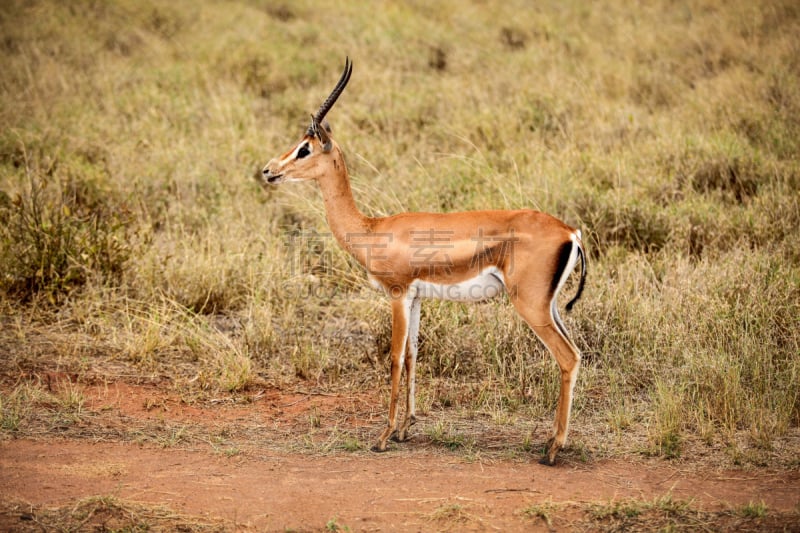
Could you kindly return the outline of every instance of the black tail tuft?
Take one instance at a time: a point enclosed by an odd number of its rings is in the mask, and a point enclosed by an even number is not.
[[[567,303],[565,307],[567,312],[571,311],[571,310],[574,305],[580,298],[584,288],[585,284],[587,270],[586,269],[586,259],[584,251],[582,245],[577,241],[578,251],[579,257],[581,261],[581,275],[578,288],[576,293],[574,297]]]

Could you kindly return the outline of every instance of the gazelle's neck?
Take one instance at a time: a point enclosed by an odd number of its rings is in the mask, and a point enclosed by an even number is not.
[[[342,153],[338,146],[334,146],[330,166],[324,176],[317,180],[323,197],[328,224],[334,236],[343,248],[353,254],[352,238],[366,233],[370,226],[370,219],[363,214],[357,207],[353,197],[349,176]]]

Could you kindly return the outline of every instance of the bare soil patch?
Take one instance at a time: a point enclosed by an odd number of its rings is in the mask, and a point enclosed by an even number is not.
[[[331,430],[320,434],[321,445],[295,449],[288,443],[303,433],[313,436],[315,425],[335,424],[370,436],[383,420],[365,396],[317,394],[263,390],[242,401],[222,397],[192,404],[160,388],[116,382],[82,387],[87,414],[62,436],[30,434],[0,443],[0,526],[6,529],[48,529],[65,523],[72,529],[102,530],[141,525],[152,529],[291,530],[436,530],[633,529],[674,524],[695,528],[790,529],[799,528],[800,474],[797,470],[712,470],[635,457],[581,461],[566,459],[554,468],[537,464],[535,455],[510,458],[453,453],[431,445],[423,436],[386,454],[373,454],[356,445],[324,447]],[[182,429],[186,438],[168,438],[176,428]]]

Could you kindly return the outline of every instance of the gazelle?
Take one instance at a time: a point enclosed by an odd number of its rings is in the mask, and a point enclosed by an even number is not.
[[[586,272],[586,258],[581,239],[581,232],[546,214],[532,210],[478,211],[451,213],[403,213],[388,217],[370,218],[361,213],[355,204],[342,151],[332,137],[329,125],[323,120],[346,86],[351,76],[352,64],[348,58],[338,83],[316,113],[302,139],[282,155],[269,161],[263,170],[263,184],[315,180],[321,189],[328,223],[338,243],[365,267],[369,281],[390,296],[392,316],[391,358],[391,390],[388,423],[371,450],[380,452],[387,450],[387,440],[405,441],[415,420],[415,369],[421,298],[436,298],[463,301],[479,301],[494,297],[505,291],[518,312],[555,357],[561,372],[561,385],[552,434],[542,463],[553,465],[558,451],[566,441],[572,398],[580,361],[579,351],[570,339],[557,310],[556,297],[580,258],[581,274],[576,296],[565,306],[569,311],[583,290]],[[398,405],[402,367],[406,370],[405,418],[398,427]]]

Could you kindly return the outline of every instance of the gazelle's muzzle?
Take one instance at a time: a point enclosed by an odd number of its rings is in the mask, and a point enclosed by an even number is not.
[[[283,173],[273,173],[269,167],[272,162],[269,162],[262,171],[262,182],[270,184],[277,184],[281,182],[283,178]]]

